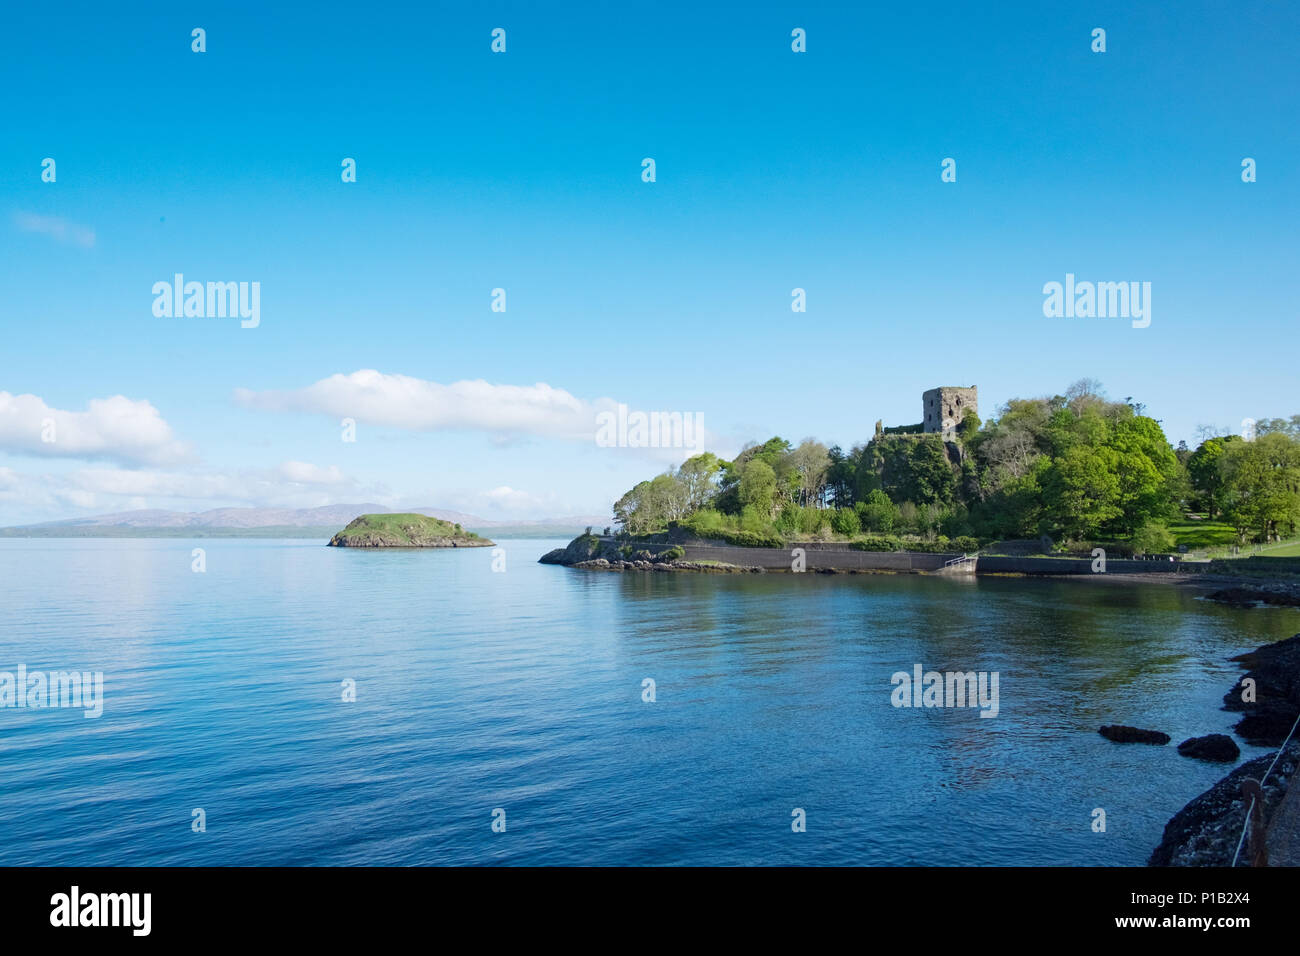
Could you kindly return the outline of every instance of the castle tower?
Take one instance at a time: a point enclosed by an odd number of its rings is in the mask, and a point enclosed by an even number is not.
[[[923,392],[923,432],[928,433],[939,433],[944,441],[956,441],[956,428],[968,413],[978,416],[978,402],[977,387],[939,387]]]

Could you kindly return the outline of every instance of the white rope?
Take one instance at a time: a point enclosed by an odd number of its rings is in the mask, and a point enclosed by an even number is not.
[[[1300,724],[1300,714],[1298,714],[1296,721],[1279,748],[1272,762],[1260,781],[1261,792],[1267,780]],[[1231,865],[1235,868],[1251,820],[1251,816],[1256,800],[1252,797],[1251,804],[1247,810],[1241,835]]]
[[[1232,862],[1231,866],[1235,867],[1249,826],[1250,817],[1255,805],[1255,800],[1252,796],[1250,807],[1247,809],[1246,818],[1246,822],[1242,830]]]
[[[1261,782],[1261,786],[1265,782],[1280,758],[1300,723],[1300,714],[1298,714],[1297,719],[1287,736],[1284,740],[1268,769]]]

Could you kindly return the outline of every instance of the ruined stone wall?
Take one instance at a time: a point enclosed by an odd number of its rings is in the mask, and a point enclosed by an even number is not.
[[[956,441],[956,429],[968,412],[978,416],[978,387],[939,387],[923,392],[923,427],[925,433],[940,433],[944,441]]]

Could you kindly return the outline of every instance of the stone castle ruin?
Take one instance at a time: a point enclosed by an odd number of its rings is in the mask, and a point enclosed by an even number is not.
[[[926,434],[938,434],[943,442],[953,447],[958,454],[961,450],[956,431],[967,415],[978,418],[978,390],[976,386],[966,387],[940,387],[931,389],[923,393],[923,419],[921,423],[911,425],[884,427],[883,422],[878,420],[875,425],[875,439],[879,440],[889,437],[914,437]]]
[[[939,433],[945,442],[956,441],[957,428],[967,414],[978,415],[978,391],[976,386],[969,387],[941,387],[930,389],[923,393],[923,433]]]

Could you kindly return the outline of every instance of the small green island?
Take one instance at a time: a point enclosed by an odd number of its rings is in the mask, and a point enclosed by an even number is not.
[[[417,513],[369,514],[359,516],[331,538],[327,545],[333,547],[372,548],[454,548],[494,546],[494,542],[464,529],[459,525]]]

